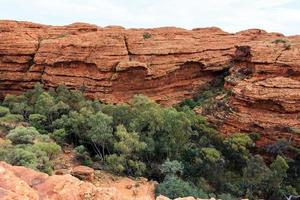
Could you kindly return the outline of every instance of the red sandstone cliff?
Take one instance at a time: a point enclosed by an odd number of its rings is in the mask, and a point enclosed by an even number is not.
[[[233,94],[228,103],[229,109],[225,113],[219,127],[222,132],[228,134],[240,131],[245,132],[261,132],[265,138],[260,142],[264,144],[282,137],[287,137],[299,145],[300,141],[300,135],[293,132],[290,128],[300,128],[300,36],[285,37],[281,34],[271,33],[256,29],[239,32],[235,34],[227,33],[217,28],[210,28],[187,30],[176,28],[137,29],[125,29],[121,27],[107,27],[103,28],[93,25],[78,23],[66,26],[47,26],[25,22],[9,21],[0,21],[0,97],[10,93],[19,93],[33,87],[35,82],[42,82],[48,88],[64,84],[70,88],[82,89],[88,97],[96,98],[106,102],[111,102],[115,103],[127,101],[135,94],[144,94],[161,103],[170,105],[191,97],[198,92],[199,88],[219,75],[225,70],[229,70],[230,74],[226,79],[226,87],[232,90]]]

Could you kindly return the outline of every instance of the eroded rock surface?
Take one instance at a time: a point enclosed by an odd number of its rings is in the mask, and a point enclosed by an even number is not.
[[[18,166],[12,166],[3,162],[0,162],[0,199],[11,200],[11,199],[22,200],[37,200],[41,199],[46,200],[67,200],[72,199],[77,200],[86,199],[119,200],[116,190],[113,188],[103,188],[97,187],[92,184],[88,182],[84,182],[70,175],[57,175],[49,176],[46,174],[29,169],[24,167]]]
[[[152,182],[148,182],[143,183],[139,182],[140,186],[133,186],[136,188],[126,188],[127,184],[138,184],[129,178],[125,178],[114,181],[112,179],[109,184],[104,178],[101,183],[106,186],[96,186],[90,182],[82,181],[75,177],[68,174],[64,175],[54,175],[50,176],[44,173],[39,172],[20,166],[13,166],[0,161],[0,199],[3,200],[58,200],[129,200],[133,199],[142,200],[154,200],[154,186]]]
[[[279,139],[285,138],[291,141],[298,146],[300,146],[300,137],[299,133],[300,127],[300,69],[300,36],[277,40],[271,39],[259,42],[250,42],[237,47],[236,56],[233,67],[230,69],[231,75],[225,78],[227,81],[226,86],[231,90],[233,94],[228,103],[230,108],[223,125],[221,129],[223,133],[231,134],[235,132],[254,132],[259,133],[263,136],[258,142],[259,145],[264,145],[275,142]]]
[[[222,120],[207,116],[212,122],[221,121],[218,125],[221,131],[226,134],[231,134],[237,132],[260,132],[264,137],[257,143],[266,144],[283,137],[293,141],[299,145],[299,135],[292,131],[300,128],[299,95],[300,67],[300,36],[294,36],[286,37],[278,33],[268,33],[262,30],[254,29],[231,34],[216,28],[204,28],[189,30],[169,27],[152,29],[125,29],[121,27],[113,26],[104,28],[89,24],[77,23],[66,26],[48,26],[26,22],[10,21],[0,21],[0,96],[21,93],[33,87],[34,83],[41,82],[48,88],[63,84],[70,88],[74,88],[82,90],[86,96],[99,99],[104,102],[114,103],[127,102],[136,94],[144,94],[162,104],[171,105],[177,103],[198,93],[201,87],[229,69],[230,75],[226,77],[226,87],[232,91],[233,95],[225,107],[227,110],[223,115],[220,108],[216,111]]]
[[[177,28],[135,29],[125,29],[121,27],[108,27],[104,28],[82,23],[77,23],[66,26],[48,26],[26,22],[10,21],[0,21],[0,90],[3,95],[7,93],[19,93],[33,87],[35,82],[43,82],[46,87],[55,87],[63,83],[70,88],[75,88],[83,90],[87,96],[100,99],[105,102],[111,102],[115,103],[129,101],[133,95],[142,93],[162,103],[171,105],[191,96],[204,84],[211,80],[218,74],[230,66],[230,62],[235,51],[235,46],[242,42],[257,40],[262,40],[267,37],[276,37],[280,34],[270,34],[260,30],[254,30],[233,34],[227,33],[217,28],[208,28],[189,30]]]

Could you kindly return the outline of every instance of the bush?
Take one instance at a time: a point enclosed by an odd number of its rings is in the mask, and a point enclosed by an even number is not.
[[[34,146],[42,151],[44,151],[48,157],[49,159],[50,160],[55,158],[61,151],[61,147],[58,145],[54,143],[50,143],[41,142],[34,144]]]
[[[50,133],[50,137],[54,140],[55,140],[55,142],[62,146],[65,142],[66,138],[66,133],[65,129],[57,129],[52,133]]]
[[[143,34],[143,37],[146,41],[146,39],[150,39],[152,36],[150,33],[146,32]]]
[[[174,198],[180,197],[184,197],[191,196],[199,198],[208,198],[208,195],[200,189],[197,188],[193,185],[188,182],[186,182],[179,178],[174,176],[171,177],[166,179],[156,187],[155,192],[157,196],[159,195],[163,195],[173,199]]]
[[[24,127],[20,126],[10,131],[8,135],[5,137],[10,140],[11,140],[13,144],[29,144],[34,142],[35,137],[39,135],[39,132],[33,127]]]
[[[250,154],[249,149],[254,146],[254,144],[252,140],[248,135],[242,133],[238,133],[230,136],[224,140],[224,144],[226,149],[227,158],[233,162],[231,164],[235,166],[235,168],[241,168],[245,166],[246,162],[248,159]]]
[[[9,109],[6,107],[0,106],[0,117],[2,117],[9,113]]]
[[[21,148],[14,148],[7,152],[7,154],[5,160],[7,162],[10,164],[19,166],[23,166],[35,169],[37,164],[37,159],[34,153],[29,151],[27,151]]]
[[[0,119],[2,122],[15,123],[20,122],[24,120],[23,116],[18,114],[11,114],[9,113],[4,116],[0,118]]]
[[[215,148],[207,147],[208,148],[203,148],[201,149],[203,156],[205,160],[211,162],[211,163],[215,163],[221,160],[222,158],[221,153],[217,150]]]
[[[76,159],[80,161],[82,164],[91,163],[91,160],[90,155],[86,148],[82,145],[79,145],[81,146],[76,146],[78,147],[74,148],[76,155]]]
[[[177,161],[178,160],[171,161],[168,159],[162,164],[161,169],[161,171],[164,175],[169,176],[173,176],[179,174],[179,175],[182,174],[183,170],[183,167],[182,163]]]
[[[39,130],[40,133],[44,133],[42,132],[48,133],[43,129],[45,129],[47,118],[45,115],[37,114],[32,114],[30,115],[29,116],[29,121],[30,125],[34,127]]]
[[[109,170],[110,170],[115,173],[120,174],[124,172],[125,170],[125,165],[124,167],[125,160],[124,156],[119,156],[115,154],[113,154],[106,157],[106,159],[107,165]]]

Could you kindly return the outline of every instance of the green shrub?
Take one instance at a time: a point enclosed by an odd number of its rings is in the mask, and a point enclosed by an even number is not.
[[[231,165],[235,165],[236,168],[240,168],[244,166],[246,162],[250,155],[250,153],[249,149],[253,147],[255,145],[254,144],[251,138],[246,134],[240,133],[236,133],[238,134],[234,134],[228,137],[224,140],[224,144],[226,149],[226,154],[228,158],[228,159],[232,161]]]
[[[9,113],[9,109],[6,107],[0,106],[0,117],[2,117]]]
[[[7,151],[7,155],[6,156],[5,161],[13,165],[29,167],[30,168],[35,169],[37,164],[37,159],[34,153],[29,151],[27,151],[21,148],[14,148],[9,151]]]
[[[36,128],[40,133],[46,133],[44,134],[48,133],[44,130],[46,125],[47,119],[48,118],[44,115],[38,114],[30,114],[29,117],[29,121],[30,125]]]
[[[183,166],[181,162],[179,162],[176,160],[170,161],[168,158],[162,165],[161,167],[161,171],[164,175],[169,176],[173,176],[178,174],[178,175],[182,174],[183,170]]]
[[[76,154],[76,159],[80,161],[82,164],[91,163],[91,160],[90,155],[86,148],[83,145],[79,145],[81,146],[76,146],[78,147],[74,148],[74,150]]]
[[[152,36],[149,32],[145,32],[143,35],[143,38],[146,40],[151,38]]]
[[[155,192],[157,196],[159,195],[163,195],[173,199],[174,198],[180,197],[184,197],[191,196],[199,198],[208,198],[208,195],[200,189],[197,188],[193,185],[188,182],[186,182],[179,178],[174,176],[173,176],[166,179],[155,188]]]
[[[13,144],[28,144],[33,143],[35,138],[39,135],[39,132],[33,127],[24,127],[20,126],[10,131],[8,135],[5,137],[10,140],[11,140]]]
[[[24,120],[23,116],[18,114],[11,114],[9,113],[4,116],[0,118],[0,119],[2,122],[15,123],[20,122]]]
[[[34,147],[35,147],[45,152],[49,159],[50,160],[55,158],[61,151],[61,147],[58,145],[54,143],[50,143],[40,142],[35,144],[34,143]]]
[[[50,137],[54,140],[55,140],[55,142],[62,146],[65,143],[66,139],[66,133],[65,129],[57,129],[52,133],[50,133]]]
[[[124,165],[126,161],[125,162],[125,157],[123,156],[119,156],[115,154],[113,154],[106,157],[106,159],[107,165],[109,170],[113,172],[118,174],[122,174],[125,170],[125,166]]]
[[[261,138],[261,137],[260,133],[254,132],[253,132],[249,134],[249,136],[252,140],[253,141],[255,142]]]
[[[209,162],[214,163],[215,163],[221,160],[222,158],[222,156],[220,152],[214,148],[208,147],[204,148],[201,149],[204,159]]]
[[[277,44],[281,43],[285,43],[289,42],[285,39],[283,38],[279,38],[274,40],[271,42]]]

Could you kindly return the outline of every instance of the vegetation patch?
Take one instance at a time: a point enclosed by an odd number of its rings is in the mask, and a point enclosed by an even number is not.
[[[141,95],[135,96],[130,103],[117,105],[100,103],[99,101],[85,99],[80,91],[70,90],[63,86],[45,91],[41,85],[37,84],[34,89],[19,96],[7,96],[1,104],[0,111],[1,115],[0,119],[1,123],[14,124],[14,126],[5,126],[6,131],[0,143],[0,159],[14,165],[21,165],[42,171],[50,174],[52,170],[52,161],[60,152],[63,145],[68,144],[75,146],[76,159],[85,165],[93,166],[94,162],[113,173],[137,177],[142,176],[159,181],[156,191],[157,195],[161,194],[174,198],[181,196],[193,196],[201,198],[215,197],[225,199],[237,199],[234,197],[244,197],[252,199],[283,199],[285,195],[299,194],[300,151],[289,143],[289,150],[284,149],[287,143],[283,142],[269,147],[266,151],[270,156],[271,160],[267,164],[261,156],[255,154],[256,150],[254,141],[260,136],[256,133],[250,134],[236,133],[226,138],[204,120],[203,116],[195,114],[192,110],[195,106],[213,105],[212,101],[219,95],[226,95],[221,99],[226,99],[230,94],[223,90],[223,84],[216,85],[198,95],[190,102],[181,104],[174,107],[164,107]],[[294,157],[289,157],[290,150],[293,149]]]
[[[150,39],[152,37],[151,33],[147,32],[144,32],[143,37],[145,40]]]

